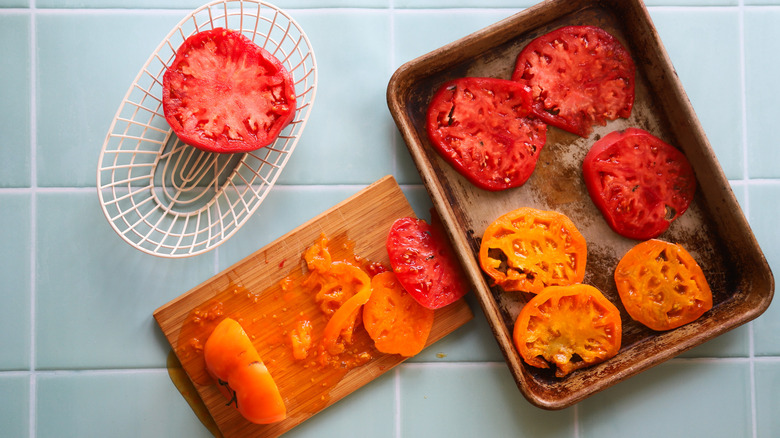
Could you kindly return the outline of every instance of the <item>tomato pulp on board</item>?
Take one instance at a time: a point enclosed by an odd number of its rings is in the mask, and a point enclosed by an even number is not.
[[[563,377],[575,370],[602,362],[616,355],[620,348],[622,340],[622,325],[619,310],[595,287],[583,284],[576,284],[567,286],[551,286],[534,296],[520,311],[513,330],[513,340],[519,353],[526,363],[537,368],[549,368],[551,364],[557,368],[556,377]]]
[[[163,76],[163,108],[166,119],[176,134],[183,142],[208,152],[231,153],[252,151],[271,144],[292,120],[296,109],[296,96],[291,75],[275,57],[239,32],[227,29],[216,28],[191,35],[179,48],[174,60]]]
[[[583,161],[583,175],[589,194],[611,228],[622,236],[639,240],[654,238],[667,230],[671,223],[686,211],[693,199],[696,187],[695,175],[691,166],[682,152],[644,130],[630,127],[624,131],[615,131],[605,136],[593,145]]]
[[[441,308],[463,297],[468,291],[465,277],[449,242],[440,229],[432,226],[423,220],[410,217],[396,219],[389,232],[386,245],[392,269],[398,280],[407,292],[424,307],[431,309]]]
[[[530,116],[531,102],[530,90],[514,81],[492,78],[481,78],[467,77],[450,81],[441,86],[429,103],[426,126],[429,138],[440,155],[473,184],[483,189],[495,191],[523,185],[533,172],[546,139],[546,124]]]
[[[616,38],[601,28],[593,26],[567,26],[553,31],[534,39],[518,55],[512,79],[530,87],[533,95],[532,112],[546,123],[584,137],[589,135],[594,124],[605,125],[608,120],[630,117],[633,105],[635,92],[635,66],[629,53]]]
[[[503,215],[489,225],[483,235],[479,252],[479,260],[482,270],[491,277],[494,283],[507,291],[521,291],[537,294],[547,286],[560,285],[568,285],[581,282],[584,278],[587,255],[587,247],[585,239],[568,217],[555,211],[545,211],[527,207],[522,207]]]
[[[633,319],[656,331],[673,329],[695,320],[712,308],[713,302],[712,293],[701,268],[691,255],[680,245],[655,239],[651,239],[638,244],[626,253],[617,265],[614,276],[618,292],[626,310]]]

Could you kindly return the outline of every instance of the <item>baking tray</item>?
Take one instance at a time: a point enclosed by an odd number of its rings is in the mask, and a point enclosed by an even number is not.
[[[365,346],[374,344],[363,330],[355,330],[352,346],[371,350],[371,360],[346,372],[338,368],[313,366],[293,359],[289,341],[284,337],[287,330],[293,326],[299,315],[308,317],[314,324],[324,325],[324,317],[314,300],[283,291],[279,285],[282,280],[303,273],[306,266],[301,254],[324,233],[329,239],[335,260],[338,248],[352,247],[352,251],[365,263],[380,263],[387,267],[389,263],[386,247],[386,237],[393,222],[398,218],[415,215],[412,208],[395,180],[388,175],[293,230],[156,310],[154,316],[186,373],[224,437],[259,438],[279,436],[345,397],[404,361],[404,357],[394,354],[383,354]],[[194,341],[204,342],[210,332],[208,324],[215,325],[223,316],[238,319],[249,335],[279,387],[287,408],[287,419],[275,424],[259,425],[248,422],[227,401],[206,374],[202,353],[193,353],[191,346]],[[460,327],[474,317],[465,299],[435,310],[434,322],[428,341],[428,346]],[[194,315],[202,321],[208,320],[204,313],[218,304],[222,306],[223,315],[201,325],[191,323]]]
[[[520,391],[534,405],[548,409],[564,408],[757,317],[770,305],[774,290],[774,279],[767,262],[743,214],[686,95],[643,3],[638,0],[551,0],[539,4],[402,65],[392,76],[387,89],[387,103],[434,205],[441,216]],[[491,193],[474,187],[443,160],[432,147],[425,132],[425,114],[432,95],[445,81],[461,77],[478,76],[510,79],[517,55],[530,40],[564,25],[598,25],[617,37],[631,53],[637,67],[636,98],[631,118],[612,121],[585,139],[550,126],[534,175],[522,187]],[[700,264],[713,291],[714,307],[695,322],[668,332],[655,332],[630,319],[620,301],[612,277],[618,261],[637,241],[622,238],[610,229],[588,195],[581,173],[582,160],[592,144],[609,132],[630,127],[641,127],[683,150],[694,168],[698,184],[696,196],[688,211],[658,238],[682,244]],[[599,365],[577,371],[564,378],[555,378],[552,371],[527,366],[513,347],[511,334],[516,316],[524,303],[522,296],[491,287],[477,260],[481,237],[488,224],[501,215],[522,206],[558,211],[570,217],[588,241],[588,260],[584,282],[596,286],[620,309],[623,322],[623,344],[617,356]]]

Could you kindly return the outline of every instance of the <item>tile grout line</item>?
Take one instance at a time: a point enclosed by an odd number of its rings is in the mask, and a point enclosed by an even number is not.
[[[743,158],[742,162],[743,174],[742,180],[746,182],[742,189],[745,206],[745,213],[749,222],[750,214],[750,192],[749,187],[750,177],[748,161],[749,155],[747,137],[747,94],[746,77],[747,73],[746,62],[745,13],[744,0],[738,0],[738,21],[740,54],[739,52],[741,103],[742,107],[741,122],[742,128],[741,137]],[[752,320],[748,325],[748,382],[750,398],[750,411],[751,437],[757,438],[758,434],[757,415],[757,401],[755,373],[755,354],[754,331],[754,324]]]
[[[37,280],[36,250],[37,244],[37,121],[36,115],[37,111],[36,103],[37,95],[36,78],[37,74],[36,49],[37,42],[36,33],[36,0],[30,0],[29,4],[30,16],[29,42],[30,64],[30,179],[31,193],[30,198],[30,329],[30,364],[28,417],[28,433],[30,438],[34,438],[37,434],[36,426],[37,422],[37,393],[36,356],[36,336]]]

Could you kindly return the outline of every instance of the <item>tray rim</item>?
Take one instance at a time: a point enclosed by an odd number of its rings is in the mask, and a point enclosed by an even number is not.
[[[554,410],[568,407],[625,379],[648,369],[702,343],[752,320],[762,314],[769,306],[774,294],[774,276],[725,175],[710,145],[644,4],[639,0],[546,0],[403,64],[393,73],[388,84],[386,97],[389,110],[405,142],[430,197],[442,220],[464,268],[472,283],[478,300],[519,389],[528,401],[537,407]],[[755,300],[748,311],[729,319],[729,323],[702,334],[690,336],[687,340],[662,354],[657,353],[632,366],[627,367],[611,375],[611,380],[599,380],[586,390],[572,392],[557,398],[544,397],[533,390],[529,376],[523,372],[524,364],[515,350],[490,289],[486,287],[483,273],[473,258],[471,248],[460,228],[449,200],[445,198],[442,185],[428,165],[428,159],[423,150],[422,140],[405,113],[405,103],[411,84],[467,61],[473,53],[503,44],[520,35],[526,34],[560,17],[591,7],[611,8],[631,15],[647,28],[642,37],[655,48],[654,59],[647,60],[648,53],[642,53],[641,62],[652,62],[662,78],[648,81],[651,86],[658,81],[664,82],[672,96],[668,100],[674,104],[674,116],[687,122],[686,130],[671,128],[684,152],[704,157],[696,171],[710,175],[717,184],[699,185],[699,190],[705,201],[719,197],[732,208],[727,212],[732,223],[724,225],[724,219],[715,218],[716,227],[735,226],[747,233],[739,243],[754,248],[752,261],[756,266],[754,271],[762,275],[758,281],[766,286],[766,293]],[[447,61],[434,66],[428,65],[441,57]],[[661,107],[666,108],[670,102],[661,102]],[[564,11],[559,15],[550,15],[557,11]]]

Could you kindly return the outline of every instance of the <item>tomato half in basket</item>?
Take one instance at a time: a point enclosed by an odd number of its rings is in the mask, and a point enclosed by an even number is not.
[[[485,190],[496,191],[519,186],[525,183],[533,172],[546,139],[546,124],[530,116],[531,102],[530,90],[516,82],[504,79],[467,77],[453,80],[442,85],[433,96],[428,108],[426,129],[433,146],[444,159],[473,184]]]
[[[395,220],[389,231],[386,244],[392,270],[396,275],[398,280],[407,292],[424,307],[431,309],[441,308],[458,300],[468,292],[465,276],[457,260],[454,250],[441,229],[434,227],[421,219],[406,217]]]
[[[583,175],[589,194],[611,228],[622,236],[639,240],[655,238],[668,229],[672,222],[686,211],[693,199],[696,188],[696,181],[692,167],[682,152],[646,131],[636,128],[630,128],[623,131],[612,132],[593,144],[583,161]]]
[[[680,245],[655,239],[651,239],[636,245],[623,256],[617,266],[614,276],[618,292],[624,306],[631,317],[653,330],[660,331],[673,329],[696,320],[712,307],[713,303],[712,293],[701,268],[692,256]]]
[[[181,141],[208,152],[231,153],[252,151],[273,143],[280,133],[293,119],[296,108],[296,97],[292,77],[279,60],[238,31],[216,28],[194,34],[186,39],[178,49],[174,60],[163,76],[163,108],[166,119]]]
[[[616,355],[620,348],[622,340],[622,326],[619,310],[595,287],[583,284],[576,284],[567,286],[551,286],[534,296],[520,311],[513,330],[513,340],[519,353],[526,363],[537,368],[548,368],[552,365],[556,367],[556,377],[563,377],[575,370],[602,362]]]
[[[567,26],[545,34],[531,41],[518,55],[512,79],[530,87],[533,95],[533,113],[547,123],[583,137],[588,137],[594,124],[605,125],[607,120],[630,117],[635,97],[635,66],[630,54],[614,36],[597,26]]]
[[[563,214],[553,211],[546,211],[528,207],[522,207],[503,215],[488,226],[483,235],[479,252],[479,260],[482,270],[491,277],[494,283],[507,291],[521,291],[537,294],[547,286],[578,284],[584,279],[587,256],[587,247],[585,239],[570,219]]]

